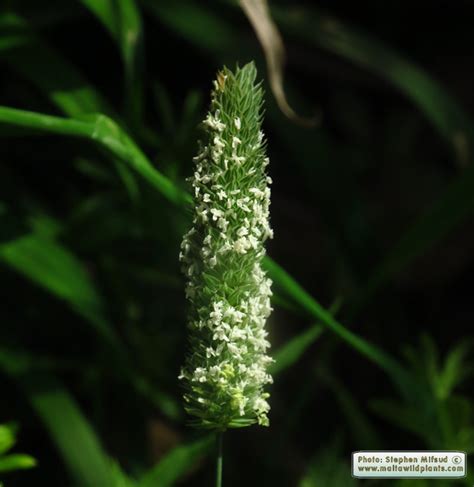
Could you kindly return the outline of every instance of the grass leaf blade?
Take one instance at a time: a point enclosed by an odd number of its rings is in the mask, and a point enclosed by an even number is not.
[[[214,442],[213,437],[208,437],[183,445],[179,445],[174,449],[144,476],[139,482],[137,487],[171,487],[180,478],[203,456],[210,451]]]

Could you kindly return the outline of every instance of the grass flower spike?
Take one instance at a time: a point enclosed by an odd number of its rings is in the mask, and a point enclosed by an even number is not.
[[[189,350],[180,377],[186,388],[184,396],[186,411],[194,417],[193,424],[222,431],[230,427],[243,427],[257,422],[262,425],[268,425],[269,395],[263,388],[273,380],[266,370],[272,360],[266,353],[269,346],[265,324],[270,312],[271,281],[266,276],[260,264],[265,253],[264,242],[273,235],[269,223],[270,179],[264,171],[269,161],[265,154],[265,141],[261,130],[263,95],[262,87],[255,82],[257,69],[251,63],[233,72],[225,68],[218,75],[214,85],[210,110],[203,124],[204,136],[200,143],[200,153],[195,159],[195,171],[192,180],[194,199],[193,228],[184,236],[180,257],[187,280],[186,295],[190,305],[189,316]]]

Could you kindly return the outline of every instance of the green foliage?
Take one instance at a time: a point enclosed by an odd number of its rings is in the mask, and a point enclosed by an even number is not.
[[[0,281],[3,305],[0,314],[1,416],[18,417],[31,433],[27,449],[40,461],[40,468],[8,475],[10,484],[136,487],[206,484],[212,438],[179,441],[184,423],[176,377],[184,354],[185,314],[177,259],[179,240],[190,224],[192,195],[183,190],[196,149],[196,124],[202,117],[210,79],[217,67],[254,60],[263,74],[261,47],[237,1],[73,0],[51,1],[5,1],[0,8],[0,137]],[[451,6],[438,24],[423,24],[423,37],[404,19],[416,19],[416,8],[394,11],[388,3],[382,11],[360,4],[353,10],[333,4],[329,11],[285,1],[268,3],[287,48],[286,95],[298,112],[314,113],[316,102],[323,113],[322,125],[312,132],[290,124],[267,95],[265,125],[275,182],[273,206],[276,237],[263,264],[275,285],[274,312],[269,322],[270,342],[278,344],[269,370],[277,379],[272,389],[272,428],[262,433],[234,432],[225,457],[230,469],[226,484],[275,485],[328,486],[360,485],[350,477],[348,452],[361,448],[450,448],[474,452],[471,343],[464,338],[472,317],[469,296],[472,247],[469,226],[474,182],[472,164],[473,129],[469,90],[471,73],[462,55],[469,26]],[[34,466],[34,458],[14,452],[15,427],[0,425],[0,473]],[[410,337],[420,329],[422,318],[431,323],[427,334],[415,348]],[[201,277],[211,290],[221,285],[221,278],[210,272]],[[394,486],[429,485],[421,480],[383,481]],[[341,430],[351,432],[325,449],[320,447]],[[260,104],[259,100],[246,99],[243,112]],[[338,295],[341,309],[324,307]],[[244,426],[254,419],[250,416],[231,425]],[[460,484],[473,485],[471,472]],[[400,356],[400,341],[411,343]]]
[[[59,108],[66,114],[70,116],[77,116],[84,113],[93,113],[98,112],[111,114],[112,110],[100,92],[88,82],[79,70],[46,42],[35,34],[26,21],[18,15],[9,12],[0,17],[3,30],[0,45],[0,57],[7,62],[9,66],[34,85]],[[41,68],[48,65],[47,70]],[[62,76],[57,76],[58,71]]]
[[[140,12],[134,0],[123,0],[119,2],[112,0],[81,0],[83,4],[93,12],[103,24],[115,41],[120,49],[121,54],[124,66],[124,73],[125,83],[124,90],[128,112],[133,122],[136,122],[141,115],[143,101],[141,73],[141,66],[142,24]]]
[[[361,483],[350,476],[350,467],[346,459],[344,460],[340,450],[340,441],[335,440],[326,448],[321,450],[316,454],[311,462],[307,472],[300,482],[298,487],[339,487],[343,485],[350,487],[356,487]]]
[[[418,395],[407,395],[402,392],[402,400],[380,399],[372,401],[373,408],[380,414],[399,426],[422,438],[431,449],[456,449],[468,452],[472,452],[472,442],[474,431],[472,425],[474,411],[470,400],[458,391],[459,387],[472,373],[472,363],[467,361],[467,354],[471,344],[462,343],[450,350],[442,362],[439,358],[439,353],[431,337],[424,335],[421,341],[421,347],[417,349],[410,347],[406,348],[405,353],[413,376],[418,382]]]
[[[192,467],[201,458],[210,451],[211,446],[214,444],[214,437],[205,437],[205,438],[186,444],[178,446],[174,449],[154,467],[141,478],[138,487],[168,487],[174,485],[176,481]]]
[[[53,240],[33,234],[0,245],[0,259],[35,283],[57,297],[66,301],[77,312],[85,317],[98,331],[103,337],[109,340],[113,340],[114,336],[105,317],[101,298],[83,267],[75,257],[69,251]]]
[[[29,469],[35,467],[37,463],[34,458],[26,454],[8,453],[9,450],[12,449],[16,442],[17,427],[12,424],[4,424],[0,426],[0,474],[16,470]]]
[[[51,133],[88,139],[100,145],[112,155],[117,156],[121,162],[128,165],[139,173],[168,198],[175,203],[181,203],[188,200],[187,195],[153,167],[142,152],[117,124],[105,115],[96,115],[84,116],[79,119],[63,119],[56,117],[4,107],[0,107],[0,131],[2,124],[29,129],[39,133]]]

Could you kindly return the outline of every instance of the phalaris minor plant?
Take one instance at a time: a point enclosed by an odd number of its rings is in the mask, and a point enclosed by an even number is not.
[[[184,273],[187,277],[186,296],[189,302],[189,350],[180,376],[185,388],[184,398],[186,411],[193,417],[191,424],[200,427],[213,429],[220,433],[229,428],[244,427],[254,423],[268,426],[269,395],[263,388],[273,380],[265,370],[272,360],[266,353],[269,345],[265,323],[272,309],[270,304],[271,282],[261,267],[261,261],[265,253],[264,242],[273,235],[269,222],[270,188],[271,181],[265,169],[269,161],[265,153],[265,141],[261,130],[262,118],[263,92],[261,85],[256,82],[256,67],[251,63],[232,72],[226,68],[219,72],[215,81],[210,109],[203,123],[204,135],[200,142],[200,153],[195,159],[195,172],[191,180],[194,194],[193,226],[183,239],[180,256]],[[218,461],[218,476],[222,465]]]

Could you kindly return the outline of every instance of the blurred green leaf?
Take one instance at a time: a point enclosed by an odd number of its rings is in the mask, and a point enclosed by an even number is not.
[[[41,376],[32,373],[20,380],[22,386],[31,403],[33,408],[41,419],[59,450],[64,460],[74,477],[80,485],[94,487],[100,485],[106,487],[113,486],[111,471],[108,457],[103,450],[92,428],[83,415],[74,400],[62,386],[51,377]]]
[[[172,202],[180,204],[190,200],[189,196],[184,191],[177,187],[167,178],[155,169],[143,153],[127,134],[111,119],[104,115],[96,115],[84,116],[80,120],[57,117],[5,107],[0,107],[0,134],[2,124],[20,127],[24,127],[35,130],[39,133],[51,133],[88,139],[97,143],[111,154],[139,173]]]
[[[452,429],[452,435],[450,448],[457,449],[464,451],[468,454],[474,453],[474,408],[471,398],[458,395],[452,395],[443,402],[448,420]]]
[[[435,386],[436,390],[436,395],[441,399],[445,399],[450,396],[454,389],[469,375],[474,371],[472,362],[468,363],[467,360],[468,355],[472,348],[472,343],[464,342],[452,349],[448,354],[442,367],[439,372]]]
[[[14,454],[3,457],[0,457],[0,472],[5,472],[17,470],[29,469],[35,467],[37,464],[36,460],[32,457],[28,455],[24,454]]]
[[[319,322],[312,325],[306,330],[290,340],[279,348],[273,355],[275,362],[269,366],[269,374],[276,375],[289,368],[301,358],[304,353],[319,337],[324,332],[324,328]]]
[[[275,375],[285,370],[290,367],[300,359],[304,353],[319,337],[324,332],[324,327],[318,322],[310,326],[308,329],[291,339],[279,348],[273,355],[274,362],[269,367],[269,373]],[[336,314],[340,306],[340,302],[338,299],[331,307],[329,311],[332,315]]]
[[[15,470],[28,469],[36,466],[36,460],[31,456],[24,454],[17,454],[3,455],[15,445],[16,441],[16,432],[17,428],[15,424],[5,424],[0,426],[0,473],[7,472]],[[0,367],[1,369],[1,362]]]
[[[406,431],[410,431],[424,440],[429,448],[436,449],[462,449],[469,448],[473,427],[474,411],[470,400],[458,395],[454,395],[455,389],[465,377],[465,372],[473,370],[463,365],[468,348],[464,344],[456,347],[448,353],[442,366],[440,364],[439,353],[435,343],[431,337],[426,335],[422,337],[420,347],[408,347],[405,351],[411,376],[418,386],[415,392],[411,394],[404,390],[400,390],[400,399],[383,398],[371,401],[370,405],[379,414]]]
[[[214,438],[211,436],[183,445],[178,446],[174,449],[154,467],[147,473],[143,477],[138,484],[138,487],[170,487],[185,474],[204,456],[210,451],[214,442]]]
[[[235,39],[229,29],[223,24],[221,19],[216,13],[216,9],[209,8],[200,3],[194,2],[187,0],[182,0],[178,3],[172,0],[157,1],[153,0],[141,0],[141,3],[153,14],[187,40],[203,49],[223,53],[233,46]]]
[[[381,448],[378,432],[357,402],[357,400],[343,383],[327,368],[323,366],[317,366],[315,369],[316,375],[328,388],[333,393],[346,420],[352,433],[355,443],[360,449],[371,450],[376,450]]]
[[[124,60],[129,69],[133,69],[133,64],[136,53],[137,44],[142,34],[142,24],[139,11],[134,0],[122,0],[118,2],[114,0],[80,0],[82,4],[92,11],[103,24],[120,47],[121,53]]]
[[[65,300],[73,309],[83,316],[97,328],[101,335],[111,341],[115,341],[115,336],[104,315],[103,303],[83,265],[75,256],[57,242],[32,234],[4,244],[0,245],[0,259],[6,264],[22,274],[29,279],[58,297]]]
[[[399,384],[403,384],[409,388],[409,378],[401,365],[393,358],[377,347],[352,332],[341,324],[325,309],[313,298],[282,268],[275,262],[267,257],[264,262],[270,278],[300,305],[304,309],[311,315],[331,330],[350,346],[368,358],[390,374],[393,380]]]
[[[122,470],[117,462],[112,462],[111,467],[112,474],[114,483],[114,487],[137,487],[136,481],[132,479]]]
[[[423,381],[429,384],[434,396],[440,400],[445,400],[453,393],[457,386],[461,384],[474,370],[472,361],[468,361],[469,353],[472,348],[472,340],[464,341],[455,346],[448,351],[444,360],[441,360],[437,345],[431,336],[425,334],[420,337],[420,348],[408,347],[403,351],[410,364],[411,368],[418,376]]]
[[[81,0],[82,4],[94,13],[106,28],[119,47],[124,64],[125,72],[125,84],[124,91],[127,98],[127,102],[131,115],[137,119],[140,115],[142,107],[142,87],[139,70],[139,66],[140,54],[139,49],[143,35],[142,30],[142,22],[140,12],[134,0]]]
[[[149,381],[137,374],[132,374],[131,379],[136,390],[140,392],[159,408],[160,411],[168,417],[175,420],[180,419],[183,414],[183,408],[176,398],[160,390],[154,385],[150,384]]]
[[[13,378],[20,386],[35,412],[39,417],[60,452],[72,476],[80,487],[114,487],[111,463],[103,449],[91,426],[81,412],[75,401],[63,387],[58,380],[49,374],[38,372],[33,369],[27,370],[12,363],[12,357],[6,357],[0,354],[0,369]]]
[[[28,232],[28,228],[24,221],[22,221],[18,214],[16,214],[5,204],[0,201],[0,244],[10,241]]]
[[[12,427],[8,425],[0,425],[0,456],[6,452],[14,446],[15,442],[15,435]]]
[[[309,466],[305,475],[299,482],[299,487],[353,487],[360,485],[358,480],[352,477],[350,471],[350,467],[347,461],[344,461],[342,451],[340,438],[336,438],[325,448],[320,450],[314,457]]]
[[[440,439],[438,435],[439,431],[438,424],[434,430],[432,425],[436,423],[436,419],[433,408],[429,411],[425,408],[421,410],[417,410],[410,405],[406,405],[401,402],[386,398],[387,399],[375,399],[370,402],[371,408],[378,414],[383,417],[391,423],[404,430],[411,432],[427,441],[430,446],[433,447],[440,444]]]
[[[48,98],[67,115],[74,117],[89,113],[103,113],[114,115],[112,108],[103,97],[68,60],[51,47],[31,30],[28,23],[18,15],[10,13],[0,17],[0,55],[9,65],[13,69],[26,79],[35,85]],[[125,166],[116,163],[116,168],[132,200],[136,201],[138,197],[138,189],[133,176]],[[137,88],[131,89],[127,92],[133,92],[134,100],[138,98]],[[2,38],[2,28],[7,31]],[[48,65],[48,69],[42,68]]]
[[[17,15],[11,13],[0,16],[0,58],[5,60],[9,66],[35,85],[57,106],[67,115],[74,116],[86,113],[102,113],[113,114],[112,109],[102,96],[67,59],[59,54],[45,42],[28,29],[28,23]]]

